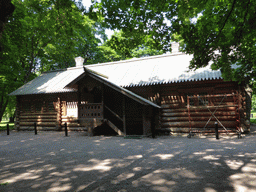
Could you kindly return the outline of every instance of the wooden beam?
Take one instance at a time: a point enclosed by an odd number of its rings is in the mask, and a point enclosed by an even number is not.
[[[103,107],[102,112],[102,116],[103,120],[105,116],[104,114],[105,110],[104,112],[104,102],[105,104],[104,100],[104,96],[105,90],[104,92],[105,88],[105,87],[103,83],[101,84],[101,88],[102,92],[101,90],[102,96],[102,105]]]
[[[78,109],[78,120],[81,116],[81,110],[80,112],[81,108],[81,87],[79,83],[78,85],[77,97],[78,101],[77,105]]]
[[[20,130],[20,122],[19,124],[20,116],[20,110],[21,106],[19,105],[21,105],[20,101],[21,99],[18,95],[16,98],[17,103],[16,101],[16,115],[15,113],[16,117],[15,126],[18,131]]]
[[[108,110],[116,117],[120,120],[123,121],[123,119],[117,114],[108,107],[105,105],[105,108]]]
[[[124,135],[124,133],[119,129],[117,129],[119,128],[115,126],[111,121],[107,120],[107,124],[116,132],[119,134],[117,135]]]
[[[123,100],[122,104],[123,110],[123,127],[124,135],[128,134],[127,133],[126,128],[126,116],[125,118],[126,115],[125,110],[126,110],[125,106],[126,102],[125,96],[123,94]]]

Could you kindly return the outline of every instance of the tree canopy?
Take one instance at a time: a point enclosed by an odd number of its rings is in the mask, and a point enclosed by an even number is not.
[[[242,1],[236,0],[192,0],[188,1],[168,0],[134,0],[95,0],[90,13],[93,19],[97,15],[105,18],[106,25],[112,29],[118,29],[123,31],[125,35],[132,37],[150,36],[154,41],[154,47],[159,50],[166,52],[171,50],[171,41],[176,41],[180,42],[182,52],[194,55],[190,65],[190,69],[196,69],[212,63],[212,69],[221,69],[224,79],[231,80],[244,81],[253,85],[256,74],[255,53],[256,55],[256,25],[254,21],[256,20],[256,10],[255,12],[256,1],[252,0],[246,0]]]
[[[12,111],[13,103],[9,103],[12,98],[8,97],[8,94],[35,77],[42,72],[50,70],[65,68],[70,67],[75,65],[74,57],[81,56],[86,58],[87,63],[91,63],[95,62],[95,54],[104,58],[104,54],[99,54],[102,50],[98,48],[100,37],[107,39],[100,21],[96,22],[91,20],[87,16],[83,14],[84,10],[82,5],[71,0],[62,1],[58,0],[14,0],[11,2],[15,5],[15,10],[11,16],[9,16],[0,39],[0,44],[1,48],[0,55],[0,121],[6,108]],[[98,56],[96,59],[101,59]]]

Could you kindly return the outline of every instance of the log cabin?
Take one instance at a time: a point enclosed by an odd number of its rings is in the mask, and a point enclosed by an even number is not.
[[[10,94],[17,97],[16,118],[15,125],[17,130],[33,129],[34,122],[41,130],[62,130],[65,122],[69,130],[83,130],[92,135],[96,127],[105,125],[119,135],[154,135],[156,131],[172,133],[214,132],[215,121],[220,127],[219,132],[248,132],[250,128],[250,94],[247,90],[245,84],[232,81],[224,81],[219,70],[212,70],[209,66],[195,71],[189,71],[188,67],[192,56],[176,51],[168,54],[92,65],[83,65],[83,58],[76,57],[76,67],[46,72],[29,82]]]

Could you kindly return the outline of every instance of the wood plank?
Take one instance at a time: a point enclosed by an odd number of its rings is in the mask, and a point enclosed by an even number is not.
[[[119,134],[117,135],[124,135],[124,133],[119,129],[117,129],[119,128],[115,126],[111,121],[107,120],[106,123],[117,133]]]
[[[166,113],[173,112],[188,112],[188,109],[186,108],[179,108],[177,109],[162,109],[162,112],[168,112]],[[210,111],[206,108],[194,108],[190,109],[190,112],[199,112],[208,111],[208,112]],[[236,109],[236,107],[228,107],[224,108],[218,108],[217,111],[235,111]],[[214,109],[209,109],[212,111],[214,111]]]
[[[41,116],[48,115],[57,115],[57,112],[20,112],[20,115],[25,116],[30,116],[37,115]]]
[[[54,122],[47,122],[49,123],[45,122],[40,122],[36,124],[40,126],[44,126],[49,127],[47,126],[52,127],[56,127],[57,123],[56,122],[52,123]],[[20,122],[20,126],[34,126],[34,122]]]
[[[162,120],[162,122],[171,122],[176,121],[174,122],[185,121],[189,121],[189,117],[163,117]],[[236,119],[236,117],[234,116],[216,116],[218,120],[223,121],[235,121]],[[205,121],[207,122],[211,116],[205,117],[199,116],[197,117],[190,117],[191,121]],[[213,117],[212,116],[211,121],[215,121],[217,120]]]
[[[123,121],[123,119],[117,114],[108,107],[105,105],[105,108],[109,111],[116,117],[120,120]]]
[[[190,122],[186,121],[182,122],[162,122],[162,126],[163,128],[172,127],[188,127],[190,126]],[[206,124],[206,122],[204,121],[192,121],[191,124],[192,128],[193,127],[203,128]],[[237,124],[236,121],[222,121],[221,123],[226,127],[236,127]],[[216,121],[213,121],[209,122],[209,123],[207,127],[215,127],[214,122]]]
[[[194,109],[211,109],[215,110],[217,107],[217,109],[220,108],[235,107],[238,107],[238,105],[222,105],[218,106],[189,106],[191,110]]]
[[[170,113],[162,113],[161,116],[164,117],[188,117],[188,112],[174,112]],[[214,114],[217,116],[236,116],[236,112],[234,111],[227,112],[223,111],[216,111]],[[190,115],[191,117],[196,116],[211,116],[211,113],[210,112],[206,112],[202,111],[204,112],[190,112]]]
[[[173,127],[169,128],[162,128],[159,130],[175,133],[188,133],[190,132],[190,128],[182,127]],[[207,128],[206,129],[200,128],[192,128],[192,132],[196,132],[201,133],[199,132],[206,133],[215,133],[215,129],[213,128],[209,128],[211,129]],[[223,129],[221,128],[219,128],[218,132],[221,133],[227,133],[228,130],[229,133],[236,132],[236,128],[228,128],[227,127],[227,131]]]
[[[46,115],[48,116],[44,115],[46,116],[42,115],[37,116],[33,115],[34,116],[20,116],[20,119],[57,119],[57,116],[52,116]]]
[[[20,119],[20,122],[55,122],[56,124],[57,120],[55,119]]]

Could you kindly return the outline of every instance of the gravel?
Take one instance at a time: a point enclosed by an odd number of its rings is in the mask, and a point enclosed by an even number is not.
[[[187,135],[173,136],[160,136],[154,139],[150,138],[134,139],[125,139],[122,137],[105,137],[101,136],[91,137],[86,136],[84,132],[69,132],[69,136],[65,137],[65,132],[40,132],[36,135],[32,132],[18,132],[12,131],[8,137],[5,132],[0,132],[0,192],[24,192],[41,191],[45,192],[70,191],[106,191],[113,192],[118,191],[122,192],[137,191],[157,191],[161,192],[170,191],[202,191],[206,192],[221,191],[256,191],[256,132],[254,126],[250,134],[243,135],[242,139],[238,139],[237,136],[233,136],[222,134],[217,141],[214,136],[195,136],[188,140]]]

